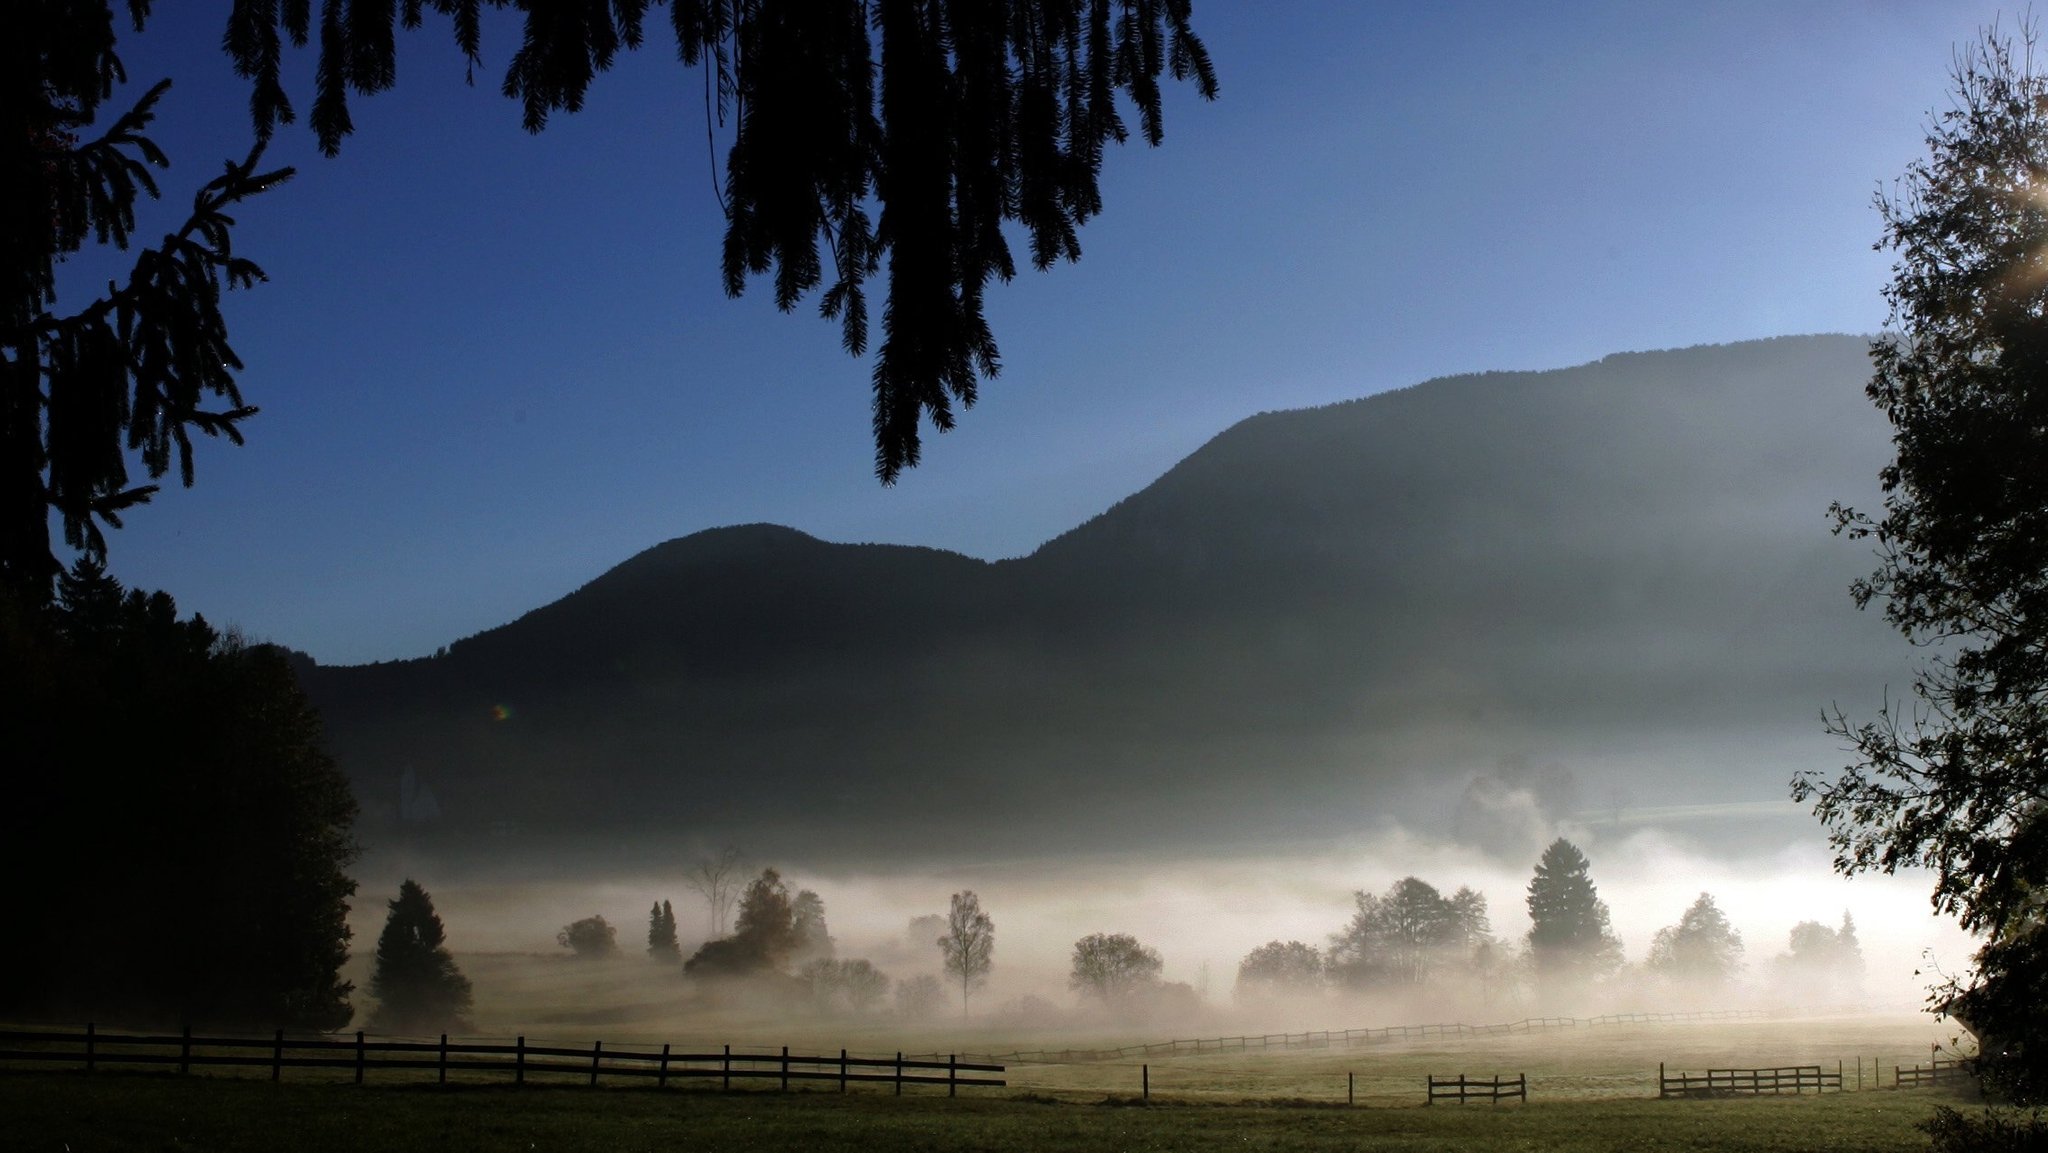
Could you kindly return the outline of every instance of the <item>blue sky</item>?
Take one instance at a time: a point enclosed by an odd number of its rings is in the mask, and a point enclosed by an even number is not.
[[[782,316],[765,284],[734,302],[719,289],[720,219],[697,74],[680,69],[662,36],[595,84],[585,110],[529,137],[496,86],[518,29],[487,24],[484,69],[472,88],[441,24],[402,37],[397,88],[354,105],[358,131],[335,160],[319,158],[303,125],[283,128],[271,159],[299,166],[299,179],[242,208],[237,250],[263,263],[273,281],[229,301],[247,398],[262,407],[243,449],[202,442],[195,489],[169,489],[112,538],[112,569],[129,584],[170,590],[185,608],[337,663],[417,656],[559,597],[648,545],[717,525],[773,520],[830,540],[926,544],[990,558],[1019,555],[1133,492],[1235,420],[1262,410],[1329,403],[1460,371],[1560,367],[1617,352],[1817,331],[1875,331],[1885,318],[1873,194],[1919,154],[1928,113],[1945,105],[1950,54],[1999,12],[1958,3],[1217,4],[1194,10],[1221,77],[1218,103],[1171,91],[1163,149],[1114,149],[1103,171],[1107,211],[1082,232],[1083,261],[995,288],[989,304],[1005,367],[953,433],[927,437],[922,465],[889,490],[873,481],[867,364],[846,358],[811,300]],[[223,4],[163,4],[148,34],[124,42],[133,89],[172,75],[158,134],[175,161],[144,234],[167,227],[193,187],[247,147],[246,90],[217,48]],[[299,53],[291,92],[309,110],[311,54]],[[71,284],[107,275],[100,260],[82,258]]]

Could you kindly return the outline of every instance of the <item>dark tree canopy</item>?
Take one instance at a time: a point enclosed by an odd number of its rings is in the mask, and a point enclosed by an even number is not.
[[[472,1004],[472,988],[446,947],[444,927],[425,888],[408,878],[402,882],[398,896],[388,903],[387,922],[379,937],[369,991],[380,1002],[371,1019],[371,1027],[387,1033],[426,1034],[461,1031],[470,1028],[467,1016]]]
[[[1162,140],[1162,76],[1194,81],[1205,98],[1216,94],[1214,68],[1190,24],[1190,0],[857,0],[795,5],[739,0],[672,0],[667,17],[682,65],[701,68],[708,116],[732,129],[720,200],[726,216],[723,286],[737,297],[753,276],[772,275],[776,304],[787,312],[821,285],[820,314],[838,321],[849,354],[867,353],[870,279],[885,280],[880,343],[872,372],[876,472],[885,484],[919,462],[922,421],[944,431],[1001,365],[983,305],[988,282],[1017,272],[1006,226],[1021,228],[1037,268],[1079,258],[1078,228],[1103,208],[1098,179],[1106,145],[1129,136],[1118,101],[1130,100],[1149,144]],[[349,101],[393,86],[400,32],[440,14],[474,70],[484,64],[486,9],[518,9],[523,27],[500,84],[535,132],[557,111],[578,111],[595,77],[645,41],[650,0],[230,0],[221,43],[250,85],[255,149],[199,192],[188,223],[137,259],[130,281],[74,315],[51,315],[56,263],[88,243],[129,246],[137,196],[159,193],[150,170],[169,162],[144,133],[169,82],[162,80],[97,138],[79,140],[126,77],[116,51],[120,23],[142,30],[151,4],[130,0],[120,22],[112,0],[9,0],[0,17],[0,302],[0,575],[43,590],[56,571],[46,523],[54,509],[71,547],[103,552],[100,529],[155,490],[130,483],[127,455],[137,452],[153,481],[176,461],[185,484],[192,483],[191,431],[239,440],[238,424],[257,410],[243,402],[219,304],[220,288],[262,279],[257,266],[231,252],[227,207],[290,176],[258,169],[264,143],[297,112],[285,83],[287,48],[318,44],[310,124],[329,155],[353,129]]]
[[[558,945],[572,951],[576,957],[584,959],[604,959],[618,956],[616,928],[600,915],[593,915],[565,925],[557,934]]]
[[[1873,719],[1855,723],[1837,709],[1827,727],[1850,744],[1857,759],[1836,775],[1803,774],[1792,788],[1829,827],[1837,869],[1847,874],[1922,866],[1936,872],[1933,905],[1985,939],[1972,974],[1936,994],[1935,1007],[1963,1019],[1978,1035],[1991,1079],[2020,1097],[2048,1098],[2048,903],[2048,662],[2048,278],[2041,274],[2048,243],[2048,78],[2036,71],[2034,29],[2027,27],[2017,43],[1991,29],[1955,59],[1951,103],[1927,127],[1927,155],[1910,166],[1895,193],[1878,197],[1883,247],[1895,252],[1887,332],[1874,348],[1869,395],[1894,426],[1895,459],[1883,471],[1884,512],[1874,517],[1837,505],[1838,531],[1875,543],[1880,567],[1851,590],[1860,607],[1875,603],[1908,640],[1927,649],[1907,701],[1888,700]]]
[[[9,803],[0,805],[0,869],[17,881],[9,903],[10,947],[0,950],[0,1017],[331,1030],[349,1022],[351,985],[339,975],[348,954],[354,802],[344,777],[321,749],[320,726],[282,651],[220,635],[199,617],[180,619],[171,597],[126,590],[90,559],[82,559],[60,580],[56,604],[32,609],[0,589],[0,743],[17,786]]]
[[[873,372],[876,469],[884,483],[918,463],[920,422],[951,428],[954,402],[971,407],[979,379],[999,371],[998,351],[982,309],[986,284],[1017,272],[1004,225],[1021,225],[1037,268],[1079,258],[1078,228],[1103,208],[1098,179],[1106,145],[1129,135],[1117,101],[1130,99],[1148,144],[1163,139],[1160,77],[1194,81],[1205,98],[1216,95],[1214,67],[1191,25],[1191,0],[832,0],[798,5],[739,0],[670,0],[667,16],[681,64],[702,68],[708,115],[732,126],[722,199],[728,221],[722,267],[726,291],[737,297],[751,276],[772,275],[777,305],[786,311],[822,284],[821,314],[839,321],[846,351],[863,356],[868,342],[867,281],[887,268],[881,342]],[[503,94],[522,102],[525,128],[538,133],[554,112],[577,112],[596,76],[645,40],[650,0],[537,3],[508,0],[319,0],[265,0],[234,0],[223,44],[252,85],[251,113],[260,140],[296,113],[282,80],[284,44],[319,44],[311,124],[329,155],[353,129],[348,101],[394,84],[398,27],[418,27],[428,9],[443,16],[473,70],[483,66],[485,8],[521,10],[524,31],[500,82]]]
[[[799,946],[795,906],[787,886],[777,870],[765,867],[740,896],[733,935],[706,942],[685,964],[685,972],[693,977],[719,979],[743,978],[782,971]],[[823,903],[812,893],[819,932],[823,931]]]
[[[1621,961],[1621,946],[1611,929],[1609,911],[1589,877],[1589,863],[1578,847],[1561,837],[1544,850],[1527,890],[1527,905],[1532,924],[1527,940],[1538,978],[1554,985],[1579,983],[1611,972]]]
[[[230,345],[219,302],[223,289],[262,280],[261,268],[232,252],[230,207],[290,177],[290,169],[262,172],[260,145],[196,192],[191,213],[178,228],[138,254],[126,280],[77,310],[55,314],[57,264],[90,244],[128,248],[136,230],[136,201],[160,195],[153,171],[170,162],[146,133],[171,82],[160,80],[98,134],[82,138],[126,76],[116,53],[115,15],[106,0],[14,0],[0,7],[0,281],[0,578],[33,604],[46,598],[59,565],[50,542],[49,517],[59,516],[66,545],[98,557],[105,552],[101,524],[119,527],[123,511],[148,500],[157,485],[131,483],[131,453],[152,482],[176,467],[184,484],[193,482],[193,432],[240,441],[239,423],[257,411],[243,401],[234,374],[243,367]],[[129,17],[139,30],[149,4],[130,0]]]
[[[671,903],[665,900],[655,903],[651,908],[649,920],[647,953],[657,962],[678,963],[682,960],[677,935],[677,926]]]

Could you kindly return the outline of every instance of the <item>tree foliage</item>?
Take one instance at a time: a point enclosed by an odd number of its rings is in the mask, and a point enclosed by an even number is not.
[[[1476,948],[1491,937],[1484,895],[1464,886],[1448,897],[1413,875],[1399,880],[1384,897],[1360,890],[1354,894],[1356,912],[1344,930],[1332,937],[1327,969],[1339,981],[1357,987],[1423,985],[1444,969],[1464,969],[1471,961]]]
[[[1792,788],[1828,827],[1837,869],[1846,874],[1924,866],[1935,873],[1933,905],[1985,940],[1972,974],[1935,993],[1935,1007],[1965,1020],[1978,1033],[1988,1073],[2020,1096],[2048,1097],[2048,1012],[2039,993],[2048,974],[2043,895],[2048,885],[2048,682],[2048,275],[2048,81],[2035,66],[2035,29],[2028,25],[2016,41],[1992,28],[1955,58],[1950,106],[1928,123],[1925,156],[1910,165],[1896,190],[1876,200],[1884,228],[1878,247],[1894,252],[1887,331],[1873,348],[1874,371],[1866,392],[1893,424],[1895,458],[1882,470],[1883,512],[1875,517],[1836,505],[1837,531],[1876,544],[1878,568],[1851,588],[1858,606],[1881,605],[1887,621],[1925,652],[1907,700],[1887,700],[1871,720],[1853,721],[1838,708],[1828,718],[1829,731],[1847,741],[1856,759],[1838,774],[1803,774]]]
[[[1157,984],[1163,967],[1161,955],[1128,934],[1094,933],[1077,940],[1074,946],[1070,966],[1069,987],[1085,997],[1092,997],[1111,1005],[1123,1003],[1136,994]]]
[[[977,894],[970,890],[952,894],[945,932],[936,942],[942,954],[944,971],[960,983],[963,1000],[963,1016],[967,1011],[971,992],[985,983],[992,964],[994,933],[992,918],[981,910]]]
[[[1852,996],[1861,984],[1865,963],[1852,916],[1845,910],[1839,928],[1816,921],[1802,921],[1789,931],[1788,952],[1775,959],[1774,964],[1780,978],[1806,989],[1823,988],[1838,997]]]
[[[1241,999],[1280,994],[1305,994],[1320,991],[1324,981],[1324,958],[1319,948],[1297,941],[1282,942],[1275,940],[1253,949],[1239,963],[1234,992]]]
[[[664,900],[654,904],[650,910],[647,953],[658,962],[673,964],[681,961],[675,916],[670,902]]]
[[[720,979],[742,978],[783,971],[800,945],[796,919],[796,906],[779,871],[766,867],[749,884],[739,899],[733,935],[706,942],[685,964],[685,972],[692,977]],[[810,894],[818,932],[823,932],[823,906],[814,893]]]
[[[1078,228],[1102,209],[1099,174],[1106,146],[1129,136],[1119,99],[1135,104],[1142,136],[1155,146],[1163,139],[1161,76],[1191,81],[1210,99],[1218,87],[1206,49],[1191,27],[1191,0],[1035,0],[1007,5],[961,0],[868,0],[782,6],[745,0],[669,0],[667,16],[682,65],[702,68],[708,115],[732,128],[721,198],[727,220],[722,269],[726,292],[737,297],[752,276],[771,276],[777,306],[786,311],[823,284],[820,313],[839,322],[845,350],[860,357],[869,344],[868,280],[886,276],[881,342],[873,371],[876,471],[885,483],[918,462],[921,420],[950,429],[954,402],[971,407],[979,380],[999,371],[998,351],[982,305],[987,284],[1017,272],[1006,228],[1020,227],[1037,268],[1079,258]],[[252,85],[251,113],[260,139],[296,114],[283,82],[283,43],[319,42],[311,124],[330,156],[353,129],[348,100],[391,87],[397,74],[395,26],[416,27],[428,8],[444,16],[473,70],[483,64],[484,9],[514,7],[513,0],[320,0],[317,26],[311,1],[233,0],[225,46]],[[578,111],[595,77],[645,40],[650,0],[597,0],[589,3],[519,4],[525,26],[500,88],[523,105],[525,128],[538,133],[554,113]]]
[[[8,909],[15,945],[0,951],[0,1015],[11,1019],[116,1020],[246,1027],[336,1029],[350,1020],[347,917],[356,805],[345,778],[322,750],[321,728],[282,651],[218,633],[200,617],[181,619],[170,596],[126,590],[94,560],[82,557],[60,581],[56,603],[36,609],[0,590],[0,737],[16,786],[0,813],[0,868],[17,880]]]
[[[1560,837],[1547,848],[1537,864],[1527,891],[1527,906],[1532,924],[1527,940],[1538,979],[1554,987],[1577,985],[1612,972],[1621,962],[1621,945],[1611,929],[1609,911],[1590,879],[1588,858],[1568,840]]]
[[[462,1031],[470,1027],[467,1017],[473,998],[471,983],[460,971],[445,943],[445,929],[426,890],[409,877],[402,883],[397,897],[388,902],[387,922],[379,937],[369,992],[379,1000],[370,1027],[389,1033],[426,1034]]]
[[[606,959],[618,955],[617,930],[602,915],[594,915],[573,922],[563,927],[556,936],[559,946],[572,950],[578,959]]]
[[[1711,988],[1723,985],[1742,967],[1743,944],[1740,933],[1732,927],[1710,894],[1702,892],[1677,923],[1659,930],[1654,937],[1646,962],[1651,970],[1687,982]]]
[[[1147,143],[1162,141],[1162,76],[1193,81],[1203,97],[1216,95],[1214,67],[1191,25],[1190,0],[1036,0],[1003,6],[957,0],[872,0],[795,5],[736,0],[671,0],[667,13],[681,64],[702,70],[707,117],[732,129],[720,198],[726,219],[722,282],[737,297],[754,276],[770,276],[777,305],[787,312],[822,285],[819,307],[855,357],[868,351],[870,279],[886,281],[872,382],[876,473],[886,484],[919,461],[922,422],[944,431],[1001,365],[983,302],[988,283],[1016,275],[1008,229],[1021,230],[1037,268],[1079,258],[1078,228],[1103,209],[1098,177],[1107,145],[1129,137],[1119,100],[1132,103]],[[0,461],[0,574],[43,596],[57,570],[46,521],[55,509],[71,547],[102,551],[101,529],[155,490],[130,483],[127,454],[138,451],[152,480],[177,461],[184,483],[192,483],[191,431],[240,440],[239,424],[257,410],[241,400],[219,290],[262,279],[260,268],[230,250],[228,207],[289,177],[291,170],[260,171],[264,143],[298,111],[285,85],[287,46],[318,45],[309,120],[328,155],[354,130],[349,101],[394,85],[398,32],[441,14],[473,71],[483,64],[486,9],[519,9],[524,27],[500,83],[537,133],[554,113],[579,111],[594,78],[645,41],[650,0],[545,3],[499,0],[230,0],[221,43],[250,88],[255,148],[199,192],[187,223],[139,257],[127,283],[74,315],[51,315],[55,264],[87,243],[129,245],[137,196],[159,194],[152,171],[169,161],[144,133],[169,82],[161,81],[97,138],[78,140],[123,79],[113,0],[14,0],[0,9],[0,186],[10,190],[0,241]],[[129,0],[126,23],[142,32],[151,5]]]
[[[98,134],[83,138],[127,76],[117,55],[114,12],[106,1],[19,0],[0,7],[0,187],[8,191],[0,216],[0,520],[0,578],[33,604],[45,600],[59,567],[48,530],[53,511],[61,521],[65,544],[99,558],[105,553],[102,525],[120,527],[122,512],[149,500],[158,485],[133,483],[132,461],[154,482],[176,467],[184,485],[194,481],[193,432],[240,442],[239,424],[257,411],[241,397],[236,375],[243,365],[229,344],[221,292],[263,280],[261,268],[233,251],[229,208],[291,177],[291,169],[262,170],[260,144],[197,190],[188,217],[155,246],[141,249],[125,277],[76,311],[57,313],[57,265],[91,244],[128,249],[137,232],[136,203],[161,195],[155,174],[170,160],[147,134],[171,81],[159,80]],[[138,32],[150,6],[131,0],[129,16]]]

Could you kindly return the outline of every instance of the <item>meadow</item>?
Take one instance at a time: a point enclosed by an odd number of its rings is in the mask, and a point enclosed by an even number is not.
[[[755,1088],[723,1094],[702,1081],[658,1091],[643,1084],[507,1086],[501,1078],[442,1087],[388,1074],[356,1087],[344,1075],[292,1070],[285,1080],[124,1072],[10,1071],[0,1075],[0,1105],[13,1147],[28,1150],[436,1150],[742,1150],[746,1149],[1107,1150],[1539,1149],[1904,1150],[1928,1146],[1915,1124],[1954,1096],[1945,1092],[1876,1090],[1873,1067],[1922,1061],[1939,1028],[1925,1018],[1895,1017],[1618,1026],[1341,1049],[1189,1056],[1148,1061],[1151,1098],[1140,1100],[1140,1062],[1013,1065],[1007,1088],[967,1090],[956,1100],[935,1089],[774,1092]],[[1687,1101],[1654,1099],[1659,1061],[1676,1068],[1841,1063],[1851,1091],[1796,1097]],[[1426,1074],[1529,1074],[1528,1104],[1422,1105]],[[960,1043],[960,1035],[931,1028],[833,1042],[868,1051]],[[782,1042],[825,1048],[828,1022],[776,1034]],[[1347,1075],[1356,1076],[1357,1106],[1346,1107]],[[1859,1058],[1867,1089],[1853,1091]]]

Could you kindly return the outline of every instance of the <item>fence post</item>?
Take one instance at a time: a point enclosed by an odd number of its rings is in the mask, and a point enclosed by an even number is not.
[[[1142,1099],[1149,1101],[1149,1064],[1141,1066],[1141,1093]]]
[[[1355,1106],[1355,1072],[1347,1072],[1347,1105]]]
[[[89,1021],[86,1027],[85,1055],[86,1059],[86,1072],[91,1073],[95,1070],[96,1062],[95,1039],[95,1025]]]
[[[515,1059],[515,1085],[523,1085],[525,1070],[525,1037],[521,1035],[516,1038]]]
[[[445,1032],[440,1035],[438,1055],[437,1074],[437,1083],[446,1085],[448,1065],[448,1036]]]
[[[903,1054],[899,1050],[896,1055],[894,1070],[894,1092],[895,1096],[901,1096],[903,1084]]]
[[[601,1056],[601,1040],[593,1042],[593,1054],[589,1084],[594,1087],[597,1083]]]
[[[275,1032],[274,1037],[272,1075],[273,1083],[281,1080],[282,1055],[284,1031],[279,1027]]]
[[[354,1075],[355,1083],[359,1085],[363,1083],[365,1059],[365,1033],[359,1029],[356,1033],[356,1057]]]
[[[839,1061],[839,1091],[842,1095],[847,1092],[847,1073],[848,1063],[847,1050],[842,1048]]]
[[[789,1085],[789,1047],[785,1044],[781,1047],[780,1066],[780,1091],[787,1093]]]
[[[183,1025],[181,1037],[180,1074],[189,1074],[190,1064],[191,1034],[190,1023]]]
[[[948,1075],[949,1097],[957,1097],[957,1074],[958,1054],[949,1054]]]
[[[670,1043],[664,1043],[662,1050],[658,1072],[657,1087],[661,1088],[665,1087],[670,1053]]]
[[[1658,1096],[1661,1100],[1666,1094],[1665,1063],[1660,1062],[1658,1075],[1659,1089]]]

